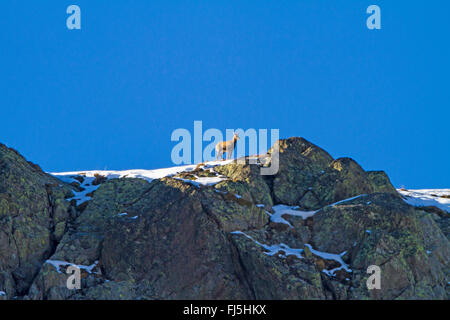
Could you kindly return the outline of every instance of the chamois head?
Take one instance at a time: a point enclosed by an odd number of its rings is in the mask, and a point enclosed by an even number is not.
[[[239,140],[240,138],[238,134],[236,133],[234,133],[233,140]]]

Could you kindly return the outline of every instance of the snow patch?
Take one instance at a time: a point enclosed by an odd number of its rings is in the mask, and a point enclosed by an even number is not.
[[[342,200],[329,205],[327,206],[332,207],[349,201],[354,200],[361,197],[367,196],[367,194],[363,194],[356,196]]]
[[[243,235],[267,251],[264,254],[271,256],[274,256],[278,254],[278,257],[285,258],[288,256],[293,255],[299,258],[299,259],[303,259],[302,255],[301,255],[304,250],[305,249],[291,248],[287,245],[283,243],[274,245],[268,245],[261,243],[245,233],[240,231],[235,231],[230,233],[232,234]],[[341,259],[346,253],[346,251],[340,254],[335,254],[331,253],[323,252],[313,249],[310,244],[305,244],[306,247],[308,247],[312,254],[317,256],[326,260],[331,260],[336,262],[340,264],[340,266],[330,270],[325,269],[321,271],[330,276],[335,276],[337,271],[344,269],[346,272],[351,273],[352,271],[346,263]],[[279,254],[280,250],[284,252],[284,254]]]
[[[276,205],[272,207],[275,213],[271,213],[266,211],[269,216],[271,221],[277,223],[281,223],[286,224],[293,228],[293,226],[286,220],[281,216],[286,215],[299,216],[304,220],[315,215],[318,212],[324,208],[312,211],[300,211],[298,206],[291,206],[280,204],[281,205]],[[361,197],[366,196],[366,194],[362,194],[357,196],[342,200],[325,207],[330,207],[338,205]]]
[[[409,204],[413,206],[421,207],[426,206],[434,206],[440,208],[450,214],[450,198],[445,198],[442,196],[450,196],[450,189],[424,189],[414,190],[396,189],[400,194],[404,196],[404,200]]]
[[[94,264],[90,265],[91,266],[77,265],[69,262],[57,260],[46,260],[45,263],[47,263],[51,265],[57,269],[55,270],[59,273],[62,273],[60,269],[63,266],[72,266],[77,267],[80,269],[87,271],[88,273],[92,273],[92,270],[97,266],[98,262],[99,261],[95,261]]]
[[[335,276],[336,272],[343,269],[348,272],[351,273],[352,271],[348,266],[342,259],[342,258],[346,253],[346,251],[340,254],[335,254],[318,251],[313,249],[310,244],[304,244],[310,249],[311,253],[322,258],[326,260],[332,260],[338,262],[341,266],[336,268],[329,270],[324,269],[323,272],[328,275],[331,276]]]
[[[313,216],[318,210],[314,211],[305,211],[295,210],[299,208],[297,207],[299,206],[290,206],[284,205],[280,204],[282,205],[278,205],[271,207],[274,211],[273,215],[272,213],[267,212],[270,216],[270,220],[273,222],[286,224],[293,228],[293,226],[286,220],[281,216],[285,215],[299,216],[303,219],[307,219],[309,217]]]
[[[228,180],[226,179],[228,178],[218,177],[198,177],[194,175],[195,179],[195,180],[179,178],[175,178],[175,179],[180,180],[187,183],[191,184],[197,187],[200,187],[200,185],[208,186],[212,186],[222,181]]]
[[[87,201],[91,200],[91,197],[87,195],[91,193],[98,189],[100,185],[92,185],[95,179],[94,174],[88,176],[88,175],[84,176],[79,174],[75,174],[69,173],[67,175],[60,173],[53,173],[52,175],[65,182],[69,184],[75,182],[80,185],[80,187],[85,189],[79,192],[73,190],[74,197],[67,199],[67,201],[76,200],[76,205],[78,206],[83,203]],[[83,178],[83,183],[76,179],[77,176]]]
[[[123,217],[128,216],[128,213],[124,212],[125,213],[121,213],[116,216]],[[135,220],[139,217],[137,216],[132,216],[134,217],[129,217],[129,219],[131,219]]]
[[[293,255],[300,259],[304,258],[300,255],[304,251],[303,249],[299,249],[291,248],[287,245],[283,243],[276,245],[266,245],[259,242],[250,236],[240,231],[233,231],[235,232],[231,232],[231,234],[238,234],[243,235],[254,242],[258,245],[262,247],[266,250],[265,254],[270,256],[274,256],[282,250],[286,253],[277,255],[284,258],[288,256]]]

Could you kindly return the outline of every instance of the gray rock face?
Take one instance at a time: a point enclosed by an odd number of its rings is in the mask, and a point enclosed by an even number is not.
[[[435,224],[431,216],[408,205],[396,196],[388,193],[377,193],[358,198],[343,205],[326,208],[313,217],[313,235],[312,242],[318,250],[328,252],[346,252],[347,263],[353,267],[349,298],[354,299],[368,298],[379,299],[415,299],[426,298],[447,299],[446,291],[447,283],[450,247],[439,227]],[[378,265],[381,269],[381,290],[367,290],[366,281],[369,276],[366,272],[368,265]]]
[[[290,205],[298,205],[302,198],[306,196],[310,188],[323,171],[328,168],[329,165],[334,159],[325,151],[306,140],[302,138],[290,138],[285,140],[279,140],[274,147],[279,150],[279,171],[273,180],[273,194],[275,202]]]
[[[69,216],[69,204],[64,199],[67,194],[71,194],[71,190],[60,181],[46,174],[37,166],[28,162],[14,150],[0,144],[0,291],[5,292],[7,297],[12,297],[26,294],[27,290],[45,259],[54,251],[60,236],[56,230],[64,229]]]
[[[41,171],[12,150],[0,145],[0,291],[5,291],[7,300],[17,296],[24,299],[448,299],[449,256],[448,214],[429,209],[425,211],[407,205],[395,190],[384,172],[366,172],[352,159],[344,158],[335,160],[326,152],[302,138],[291,138],[277,142],[280,152],[280,171],[270,178],[259,175],[260,164],[230,164],[213,168],[228,179],[213,186],[196,186],[189,183],[187,173],[148,182],[144,180],[127,178],[108,180],[98,177],[99,187],[85,205],[76,207],[74,203],[66,201],[72,188]],[[275,220],[275,206],[280,204],[317,211],[304,218],[286,214]],[[81,290],[67,290],[67,270],[70,264],[81,267]],[[381,290],[367,290],[368,265],[378,265],[381,269]],[[215,173],[199,167],[194,173],[198,176],[209,176]]]

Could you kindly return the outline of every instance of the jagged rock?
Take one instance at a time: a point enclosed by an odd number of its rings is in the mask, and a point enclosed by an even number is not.
[[[249,298],[248,290],[237,277],[231,248],[228,237],[229,232],[234,228],[262,227],[268,218],[257,207],[251,208],[241,205],[236,201],[225,199],[213,190],[203,190],[174,179],[163,179],[152,183],[153,187],[142,199],[129,207],[127,211],[140,215],[135,219],[116,219],[108,226],[104,241],[101,259],[105,274],[108,278],[136,283],[148,281],[150,293],[164,299],[174,299],[197,298],[202,299]],[[230,212],[234,207],[234,214]]]
[[[335,206],[325,208],[317,213],[313,218],[313,233],[312,242],[316,249],[321,251],[337,253],[348,251],[348,262],[353,268],[352,284],[354,288],[349,296],[354,299],[371,298],[393,299],[400,298],[405,299],[431,297],[438,299],[446,299],[445,288],[447,286],[448,268],[450,261],[450,247],[447,240],[430,216],[424,216],[423,211],[419,211],[408,205],[397,196],[385,193],[364,196]],[[366,281],[369,276],[366,272],[369,265],[378,265],[381,269],[381,290],[367,290]]]
[[[297,205],[306,210],[314,210],[341,200],[362,194],[382,192],[398,194],[385,173],[381,171],[374,171],[366,172],[351,158],[342,158],[335,160],[326,152],[303,138],[290,138],[276,143],[274,147],[279,149],[279,160],[280,166],[278,174],[273,178],[273,192],[274,202],[291,205]]]
[[[121,179],[106,181],[96,192],[94,198],[75,222],[76,231],[66,233],[51,260],[65,261],[79,265],[90,265],[99,259],[103,278],[121,282],[122,285],[134,287],[133,283],[149,282],[149,287],[140,290],[142,296],[158,298],[174,298],[191,297],[195,294],[205,297],[224,298],[230,296],[243,298],[248,297],[233,272],[234,267],[231,261],[231,252],[227,234],[234,229],[262,228],[268,221],[268,217],[262,209],[242,202],[234,196],[229,198],[211,188],[200,189],[187,183],[168,178],[150,183],[139,179]],[[65,283],[56,278],[53,284],[37,281],[34,285],[32,298],[51,298],[56,296],[46,295],[46,287],[59,287],[56,292],[59,296],[74,298]],[[104,297],[103,290],[87,287],[90,296],[97,295]],[[107,288],[112,285],[101,284],[101,288]],[[55,275],[57,270],[46,270]],[[216,279],[222,273],[223,280]],[[217,265],[209,271],[208,266]]]
[[[107,281],[98,285],[89,287],[81,292],[77,292],[70,298],[78,300],[141,300],[143,299],[148,300],[157,298],[148,294],[149,288],[148,283],[144,282],[137,284],[137,285],[130,282],[122,281]]]
[[[383,171],[367,171],[368,177],[370,180],[372,185],[373,191],[373,192],[378,193],[390,193],[396,195],[398,194],[394,187],[393,187],[389,178],[387,174]]]
[[[329,204],[335,203],[335,202],[362,194],[368,194],[373,192],[372,184],[366,172],[353,160],[349,158],[340,158],[330,163],[323,173],[317,177],[316,181],[310,186],[308,193],[312,194],[316,200],[316,205],[312,207],[307,205],[312,201],[306,202],[300,200],[299,205],[307,209],[317,209]]]
[[[248,284],[252,293],[251,298],[260,299],[324,299],[325,296],[320,273],[311,261],[304,261],[307,259],[301,259],[293,257],[291,259],[283,258],[279,258],[278,255],[272,256],[265,254],[264,250],[254,242],[241,235],[237,234],[232,236],[233,241],[238,257],[236,263],[241,266],[241,271],[242,276]]]
[[[26,294],[30,285],[45,259],[51,254],[57,244],[57,235],[55,235],[55,225],[68,219],[68,203],[63,199],[70,194],[70,189],[60,181],[45,173],[37,166],[27,161],[14,150],[0,144],[0,274],[4,274],[0,279],[0,291],[5,291],[9,297]]]
[[[289,205],[294,205],[298,204],[310,187],[321,173],[321,172],[327,168],[329,164],[333,159],[327,152],[306,140],[302,138],[289,138],[289,139],[277,141],[272,149],[279,149],[279,171],[273,180],[273,194],[275,203],[281,203]]]
[[[131,178],[111,179],[97,174],[95,183],[101,186],[90,195],[93,199],[76,206],[76,201],[67,201],[73,190],[80,191],[80,186],[69,186],[44,173],[12,150],[0,145],[0,291],[6,291],[0,298],[45,299],[448,299],[449,253],[448,214],[436,208],[415,208],[408,205],[396,192],[385,173],[380,171],[365,171],[353,160],[348,158],[334,159],[323,150],[302,138],[279,140],[271,150],[280,149],[280,171],[274,176],[260,176],[260,166],[269,164],[273,156],[271,152],[260,158],[258,164],[232,162],[226,165],[206,169],[201,166],[192,171],[152,181]],[[310,217],[283,215],[288,224],[270,220],[269,212],[275,204],[296,205],[305,210],[318,210]],[[370,290],[366,288],[367,267],[372,264],[380,266],[382,273],[382,290]],[[68,290],[66,269],[70,264],[82,267],[80,290]],[[213,177],[217,174],[227,176],[225,180],[213,186],[203,186],[195,183],[195,177]],[[84,177],[74,177],[82,183]]]
[[[214,170],[229,178],[229,180],[220,183],[216,185],[217,189],[236,194],[255,204],[264,204],[269,206],[273,205],[271,190],[266,181],[260,173],[260,165],[246,163],[244,164],[235,162],[217,168]]]
[[[52,256],[48,259],[58,261],[63,261],[77,265],[89,266],[100,260],[101,249],[104,237],[105,229],[111,219],[117,218],[120,213],[124,213],[127,206],[131,203],[138,201],[140,197],[150,189],[150,185],[147,181],[139,179],[115,179],[102,184],[95,194],[93,200],[88,202],[85,209],[73,223],[74,229],[65,233]],[[31,299],[50,299],[54,298],[59,299],[71,297],[76,293],[71,290],[67,289],[66,282],[68,275],[59,272],[52,265],[45,264],[33,284],[32,289],[29,295]],[[49,288],[59,288],[50,292]]]

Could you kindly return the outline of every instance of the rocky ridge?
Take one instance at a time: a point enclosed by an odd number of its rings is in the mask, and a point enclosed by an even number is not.
[[[99,173],[93,177],[80,173],[61,180],[44,172],[10,148],[0,144],[0,293],[0,299],[449,299],[449,254],[448,213],[436,207],[419,208],[409,205],[391,184],[387,175],[381,171],[365,171],[354,160],[347,158],[334,159],[324,150],[302,138],[289,138],[277,142],[267,155],[260,156],[257,164],[228,162],[222,165],[200,164],[165,177],[150,179],[123,177],[110,178]],[[82,286],[81,290],[68,290],[66,284],[68,276],[65,271],[72,264],[81,268]],[[367,290],[367,268],[370,264],[381,267],[381,290]],[[279,172],[274,176],[260,176],[260,167],[270,165],[274,148],[279,150]]]

